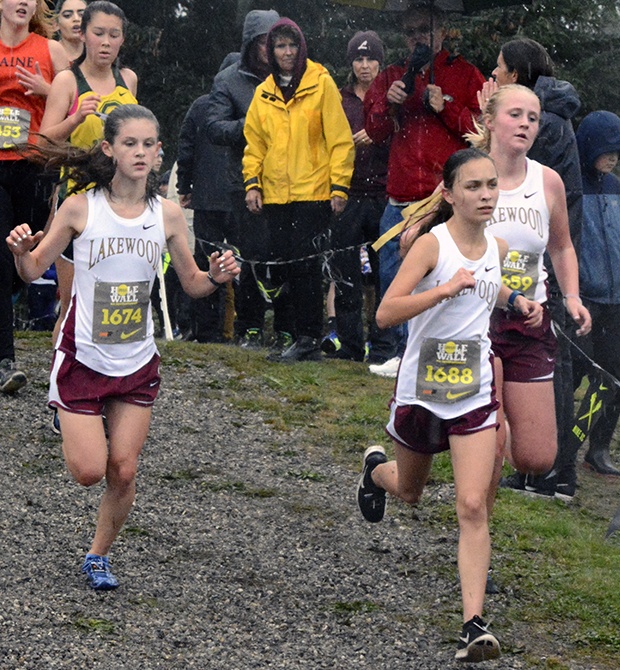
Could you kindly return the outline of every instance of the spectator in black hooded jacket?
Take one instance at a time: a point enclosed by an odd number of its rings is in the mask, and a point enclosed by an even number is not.
[[[177,191],[179,195],[179,205],[194,210],[193,226],[196,239],[194,255],[198,268],[207,270],[211,252],[221,250],[223,242],[233,245],[238,243],[236,228],[230,214],[231,207],[228,180],[229,148],[212,144],[207,134],[207,105],[210,95],[199,96],[193,103],[184,118],[179,134],[177,164]],[[223,339],[225,303],[225,291],[217,291],[209,296],[191,301],[190,314],[191,327],[186,339],[194,339],[200,342],[217,342]],[[220,71],[239,60],[240,54],[235,51],[224,58]]]

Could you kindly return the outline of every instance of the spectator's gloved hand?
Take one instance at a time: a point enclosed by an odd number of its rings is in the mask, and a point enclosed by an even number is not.
[[[408,96],[413,93],[415,86],[415,77],[420,70],[430,61],[431,55],[431,51],[429,45],[417,44],[411,56],[407,70],[402,79],[405,85],[405,92]]]

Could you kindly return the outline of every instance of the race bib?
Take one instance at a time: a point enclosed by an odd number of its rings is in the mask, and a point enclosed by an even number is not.
[[[94,294],[93,324],[92,341],[98,344],[110,344],[129,343],[144,340],[146,336],[147,317],[150,300],[150,290],[148,281],[122,283],[96,282]]]
[[[23,109],[8,107],[0,107],[0,136],[1,148],[6,150],[13,149],[16,144],[26,143],[28,140],[31,122],[31,113]]]
[[[416,398],[436,403],[451,404],[477,394],[480,389],[480,340],[441,340],[433,338],[425,338],[421,345],[416,386]]]
[[[538,266],[539,256],[537,253],[515,250],[510,250],[505,257],[502,269],[502,282],[511,289],[521,291],[529,299],[533,300],[535,297],[535,291],[538,281]]]

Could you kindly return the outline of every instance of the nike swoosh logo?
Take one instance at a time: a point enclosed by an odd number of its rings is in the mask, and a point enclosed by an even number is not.
[[[147,226],[143,224],[143,230],[147,230],[153,227],[155,227],[156,224],[154,224]]]
[[[448,391],[446,395],[447,399],[456,399],[470,393],[469,391],[454,393],[450,391]]]
[[[120,338],[121,336],[121,341],[129,338],[139,332],[142,328],[141,327],[133,331],[127,332],[129,333],[122,332]]]
[[[469,631],[466,637],[460,636],[460,641],[466,645],[470,642],[469,641],[470,636]]]
[[[119,96],[120,97],[124,97],[122,96],[126,95],[126,91],[120,91],[118,92]]]
[[[485,267],[485,272],[489,272],[490,271],[496,267],[498,266],[493,266],[491,267]]]
[[[527,199],[535,195],[538,192],[534,192],[530,194],[524,194],[524,198]]]

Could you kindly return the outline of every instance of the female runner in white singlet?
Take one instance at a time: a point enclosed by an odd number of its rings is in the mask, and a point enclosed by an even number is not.
[[[505,413],[510,430],[509,458],[517,470],[524,474],[544,474],[552,468],[557,450],[557,438],[553,383],[556,343],[547,306],[546,273],[542,255],[548,251],[569,314],[578,325],[577,335],[587,334],[591,327],[591,316],[579,297],[579,282],[577,258],[570,238],[565,191],[561,178],[555,171],[527,158],[539,128],[541,110],[538,96],[528,88],[515,84],[502,87],[489,99],[478,134],[467,136],[474,145],[489,152],[497,167],[500,190],[497,207],[489,223],[491,233],[507,241],[509,248],[502,270],[503,281],[508,286],[543,304],[543,323],[536,329],[525,323],[520,315],[496,308],[491,320],[491,339],[495,355],[498,396],[502,406],[500,410],[499,455],[495,477],[499,481],[506,431]]]
[[[77,482],[88,487],[106,478],[106,489],[101,502],[95,536],[82,568],[92,588],[105,591],[119,586],[110,569],[107,555],[134,502],[138,458],[147,437],[153,403],[159,386],[158,353],[154,340],[149,295],[164,242],[167,246],[183,287],[190,297],[204,297],[240,273],[231,251],[211,254],[209,272],[198,270],[188,245],[185,218],[179,206],[156,195],[156,180],[150,174],[160,147],[158,122],[150,111],[138,105],[121,105],[111,112],[105,123],[103,143],[89,152],[77,153],[75,148],[42,147],[37,152],[54,167],[65,166],[67,175],[81,187],[93,182],[95,188],[65,199],[44,238],[41,231],[33,235],[29,224],[17,225],[6,238],[21,277],[28,283],[41,276],[73,238],[75,249],[75,273],[71,301],[56,347],[50,383],[50,404],[59,410],[65,463]],[[102,418],[104,411],[107,418],[109,439],[107,444]]]
[[[497,173],[492,160],[480,150],[466,149],[453,154],[444,167],[443,199],[452,206],[452,213],[441,210],[415,241],[377,311],[377,324],[383,328],[408,322],[408,344],[399,370],[387,431],[395,444],[396,460],[388,463],[382,446],[367,448],[358,490],[358,504],[364,517],[371,522],[380,521],[384,514],[386,492],[413,505],[419,500],[430,471],[433,454],[450,449],[455,483],[457,514],[460,528],[458,562],[463,604],[463,633],[456,652],[457,660],[473,662],[500,656],[499,642],[482,621],[486,580],[490,557],[490,540],[487,511],[495,460],[498,403],[495,397],[491,345],[488,335],[490,315],[496,304],[518,310],[529,324],[538,325],[542,312],[541,306],[501,284],[501,263],[508,249],[504,240],[496,240],[486,228],[499,195]]]

